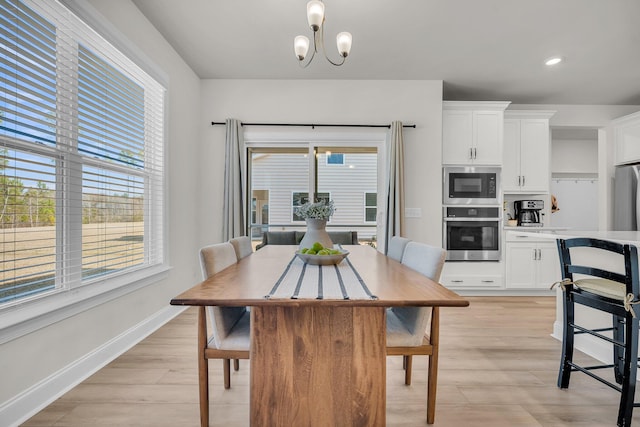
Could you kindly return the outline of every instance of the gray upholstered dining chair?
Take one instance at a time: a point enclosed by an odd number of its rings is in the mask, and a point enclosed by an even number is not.
[[[386,255],[391,258],[399,262],[401,262],[403,254],[407,244],[411,241],[410,239],[398,236],[393,236],[389,241]]]
[[[251,243],[251,239],[247,236],[242,236],[240,237],[236,237],[229,240],[229,242],[233,245],[236,255],[238,261],[254,252]]]
[[[387,310],[387,355],[403,355],[405,374],[405,384],[411,385],[412,361],[412,355],[429,355],[427,397],[427,424],[433,424],[435,416],[435,408],[439,342],[439,307],[393,307]],[[438,281],[444,264],[446,252],[444,249],[417,242],[407,242],[401,261],[406,266],[417,271],[432,280]],[[425,333],[430,320],[429,334]]]
[[[299,244],[300,240],[296,240],[296,231],[265,231],[263,234],[263,239],[261,243],[256,246],[256,250],[257,250],[267,245],[295,245]]]
[[[249,359],[250,328],[249,313],[246,307],[215,307],[206,307],[211,327],[212,333],[206,337],[206,341],[199,346],[199,357],[205,362],[200,364],[199,372],[201,393],[205,392],[208,396],[208,359],[223,359],[224,385],[225,389],[230,388],[230,359]],[[227,242],[203,247],[200,251],[200,259],[203,277],[205,279],[221,271],[237,262],[236,253],[232,244]],[[206,402],[200,402],[201,408],[203,404],[208,405],[208,397]]]

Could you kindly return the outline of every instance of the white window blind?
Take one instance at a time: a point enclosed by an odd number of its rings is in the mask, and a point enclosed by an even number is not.
[[[11,0],[0,0],[0,197],[0,306],[113,278],[164,263],[163,226],[163,126],[165,89],[137,66],[56,1],[38,2]]]

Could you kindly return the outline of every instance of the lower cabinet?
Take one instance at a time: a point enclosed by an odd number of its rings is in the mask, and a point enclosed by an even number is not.
[[[519,242],[506,242],[506,264],[505,285],[507,289],[549,289],[551,285],[561,277],[559,259],[557,247],[555,241],[550,242],[546,241],[525,240],[527,237],[520,236]]]
[[[503,267],[502,262],[479,262],[475,261],[465,262],[450,261],[445,263],[440,280],[441,284],[448,288],[455,290],[493,290],[504,289],[504,284],[502,271]]]

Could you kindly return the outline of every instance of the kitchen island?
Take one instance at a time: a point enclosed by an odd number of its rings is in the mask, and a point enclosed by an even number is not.
[[[515,233],[519,235],[551,240],[585,237],[613,241],[618,243],[635,245],[640,248],[640,231],[608,231],[554,230],[531,230],[508,231],[508,233]],[[610,345],[600,340],[586,334],[582,334],[575,337],[575,348],[605,363],[612,363],[612,351]],[[576,323],[589,327],[611,327],[611,315],[580,305],[576,305]],[[585,264],[611,269],[615,271],[624,272],[624,265],[613,256],[589,257],[580,258],[578,253],[571,259]],[[556,292],[556,319],[554,323],[552,336],[562,341],[563,325],[563,306],[562,291],[558,288]]]

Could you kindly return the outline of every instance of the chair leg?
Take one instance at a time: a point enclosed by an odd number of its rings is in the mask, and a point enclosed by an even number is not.
[[[432,346],[432,354],[429,358],[427,393],[427,424],[433,424],[435,419],[436,396],[437,386],[438,363],[439,343],[439,307],[434,307],[432,313],[430,333],[430,342]]]
[[[574,323],[574,305],[571,294],[571,285],[567,285],[566,289],[562,289],[564,302],[563,319],[563,338],[561,360],[557,384],[559,388],[568,388],[570,379],[571,369],[570,362],[572,362],[574,346],[574,328],[569,325]]]
[[[405,355],[401,356],[403,357],[403,370],[406,370],[407,358],[407,356]]]
[[[234,359],[234,371],[239,371],[239,359]]]
[[[623,372],[624,378],[622,385],[622,390],[617,423],[619,427],[630,427],[634,404],[637,370],[639,319],[633,318],[631,314],[627,314],[626,318],[625,337],[624,368]]]
[[[412,355],[406,355],[405,357],[404,355],[405,365],[405,385],[411,385],[412,367]]]
[[[199,390],[200,420],[201,427],[208,427],[209,423],[209,395],[208,372],[208,359],[203,355],[207,345],[207,331],[205,306],[199,307],[198,318],[198,356]]]
[[[222,359],[223,364],[224,380],[224,388],[229,390],[230,386],[230,359]]]
[[[614,375],[615,379],[618,384],[623,384],[624,357],[624,348],[613,344],[613,353]],[[625,328],[624,317],[613,315],[613,339],[618,342],[623,343],[625,339]]]

